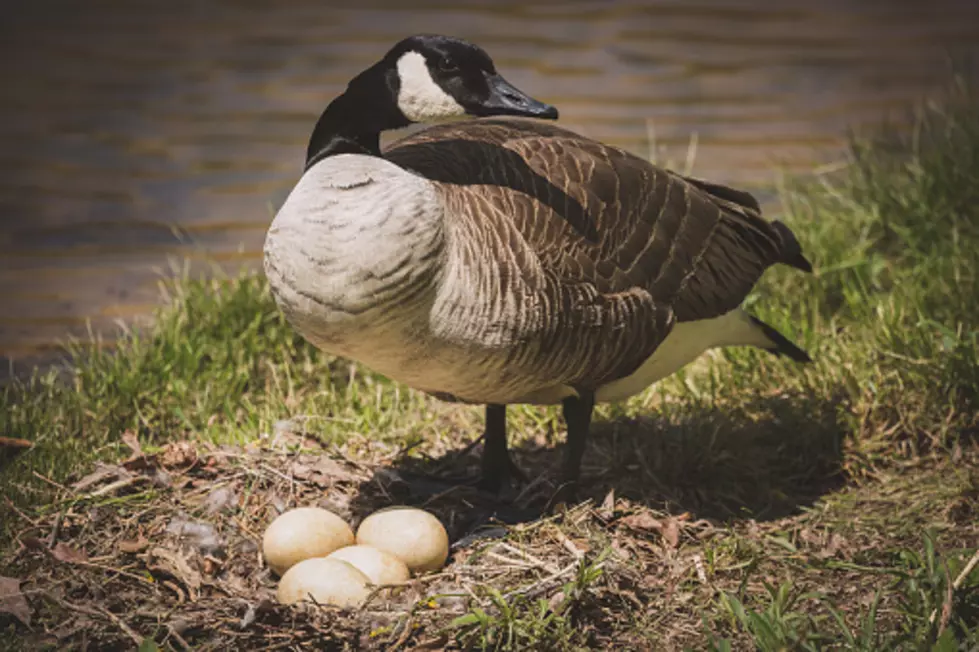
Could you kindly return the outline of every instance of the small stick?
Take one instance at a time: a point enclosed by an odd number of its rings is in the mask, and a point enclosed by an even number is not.
[[[142,645],[144,639],[119,617],[108,610],[100,607],[97,610],[103,613],[109,618],[140,647]]]
[[[153,584],[153,582],[142,576],[117,568],[96,563],[89,561],[76,560],[68,563],[76,565],[118,574],[138,581],[144,584]]]
[[[556,537],[559,541],[575,558],[579,560],[583,558],[584,554],[559,528],[555,527],[554,530]]]
[[[545,569],[548,573],[553,573],[558,571],[553,565],[543,561],[536,557],[502,540],[498,545],[511,552],[520,556],[534,564]]]
[[[458,462],[471,452],[478,444],[484,440],[485,436],[485,432],[467,445],[461,450],[450,456],[449,459],[444,460],[436,466],[434,473],[437,473]]]
[[[979,549],[977,549],[975,553],[959,574],[951,585],[949,593],[953,592],[958,589],[979,563]],[[937,608],[932,612],[929,620],[930,624],[934,624],[936,618],[938,613]],[[947,602],[951,603],[951,598],[949,598]]]
[[[423,508],[438,500],[460,489],[462,485],[455,485],[433,495],[425,501],[422,505]]]
[[[53,549],[60,533],[63,520],[67,510],[63,509],[58,512],[48,540],[48,547]]]
[[[39,479],[63,491],[68,494],[72,494],[73,492],[62,484],[58,483],[51,479],[41,474],[36,471],[32,471],[32,474]]]
[[[193,649],[189,644],[180,634],[171,623],[168,627],[168,634],[181,645],[184,650],[190,651]]]
[[[33,447],[33,442],[23,439],[18,438],[0,437],[0,447],[9,448],[28,449]]]
[[[114,492],[118,490],[137,483],[147,479],[145,476],[133,476],[121,479],[108,484],[84,496],[83,499],[89,499],[101,497]]]
[[[579,562],[576,560],[557,572],[550,575],[522,589],[517,589],[506,594],[504,597],[508,599],[521,594],[533,596],[545,590],[549,584],[576,569]],[[598,563],[597,568],[603,565]]]
[[[22,518],[30,523],[34,526],[38,526],[39,521],[31,518],[18,508],[14,503],[9,497],[5,495],[3,497],[8,506],[18,515]]]
[[[103,616],[108,618],[116,625],[139,646],[142,644],[144,639],[116,615],[100,606],[92,609],[65,601],[56,597],[49,592],[47,595],[66,608],[91,616]]]
[[[263,470],[284,480],[291,483],[301,484],[304,485],[309,484],[307,481],[296,478],[291,475],[287,475],[265,464],[260,464],[259,467]]]
[[[953,584],[953,589],[957,590],[971,573],[979,563],[979,550],[978,548],[973,556],[956,578]]]
[[[526,506],[523,502],[525,498],[529,496],[530,492],[546,482],[544,475],[538,475],[522,489],[513,502],[521,505]]]
[[[507,557],[491,551],[485,553],[487,557],[493,558],[499,562],[509,565],[509,567],[524,570],[534,568],[536,565],[527,562]]]
[[[698,578],[703,584],[707,584],[707,577],[704,566],[702,558],[699,554],[693,554],[693,561],[694,565]]]

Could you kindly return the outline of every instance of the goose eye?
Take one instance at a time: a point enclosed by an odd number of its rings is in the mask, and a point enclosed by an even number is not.
[[[436,66],[439,72],[444,73],[455,73],[459,71],[459,66],[448,58],[440,58],[437,63]]]

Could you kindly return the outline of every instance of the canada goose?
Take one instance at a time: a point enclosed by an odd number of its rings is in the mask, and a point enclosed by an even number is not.
[[[265,269],[279,306],[296,329],[320,349],[358,361],[391,378],[443,398],[487,405],[481,486],[498,491],[508,473],[517,473],[506,447],[505,405],[512,403],[562,404],[569,437],[562,474],[565,490],[573,496],[595,401],[619,401],[670,375],[713,346],[750,345],[807,362],[808,354],[739,307],[763,272],[776,262],[812,271],[788,227],[763,219],[751,194],[661,169],[629,153],[532,118],[557,118],[557,109],[532,99],[502,79],[484,50],[458,39],[425,34],[400,41],[380,61],[354,78],[321,115],[309,141],[305,172],[273,220],[265,245]],[[385,130],[465,116],[479,119],[434,126],[396,142],[382,154],[378,135]]]

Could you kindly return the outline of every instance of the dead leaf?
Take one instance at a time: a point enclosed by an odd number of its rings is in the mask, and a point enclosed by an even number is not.
[[[359,475],[352,472],[335,460],[325,455],[313,456],[305,454],[291,464],[288,471],[297,479],[310,481],[321,487],[327,488],[339,482],[357,482],[363,478]]]
[[[20,588],[21,581],[19,579],[0,576],[0,613],[7,613],[12,615],[29,628],[31,625],[31,611],[29,603]]]
[[[625,545],[617,536],[612,542],[611,545],[612,550],[624,561],[628,561],[633,555]]]
[[[678,521],[674,518],[669,518],[664,525],[662,532],[662,537],[669,547],[675,549],[679,543],[679,528]]]
[[[194,602],[198,599],[201,582],[201,574],[192,567],[185,556],[177,551],[169,550],[160,546],[152,548],[149,554],[151,560],[150,567],[156,570],[162,570],[180,581],[187,588],[190,600]]]
[[[192,466],[197,462],[198,458],[196,450],[193,444],[187,441],[180,441],[168,443],[159,455],[160,464],[165,468],[183,468]]]
[[[29,535],[21,538],[20,541],[25,548],[29,550],[46,550],[46,544],[36,536]]]
[[[269,498],[269,502],[276,511],[276,515],[280,514],[286,511],[288,507],[286,502],[278,493],[273,491]]]
[[[131,459],[144,456],[136,433],[131,430],[127,430],[121,434],[121,441],[131,450]]]
[[[288,474],[297,479],[304,480],[308,479],[312,475],[313,471],[310,466],[298,460],[296,460],[291,464],[287,470]]]
[[[52,556],[59,561],[67,563],[83,563],[88,561],[88,555],[82,550],[73,547],[63,542],[58,542],[51,551]]]
[[[837,556],[846,545],[846,539],[837,533],[832,533],[826,538],[825,545],[814,554],[818,559],[829,559]]]
[[[215,574],[223,565],[220,560],[210,555],[204,556],[204,566],[203,571],[204,575],[211,576]]]
[[[598,511],[599,516],[607,521],[611,519],[614,513],[615,503],[615,496],[614,487],[608,491]]]
[[[123,540],[118,542],[117,547],[120,552],[127,553],[138,553],[143,551],[149,546],[149,542],[141,536],[138,540]]]
[[[560,589],[552,593],[547,602],[548,606],[548,611],[555,614],[559,614],[562,612],[566,602],[567,596],[564,590]]]
[[[640,511],[623,517],[617,521],[635,530],[655,531],[658,532],[663,529],[663,524],[659,520],[655,518],[647,511]]]

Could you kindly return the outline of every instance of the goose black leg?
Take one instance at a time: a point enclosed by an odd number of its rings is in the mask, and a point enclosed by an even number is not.
[[[508,451],[506,428],[506,406],[498,404],[487,404],[486,409],[485,428],[481,475],[478,485],[483,490],[498,494],[507,478],[514,477],[521,481],[526,482],[525,476],[512,460]]]
[[[580,396],[567,398],[563,402],[563,414],[567,429],[567,445],[564,456],[564,461],[561,479],[562,484],[551,503],[566,502],[576,502],[576,496],[582,458],[585,450],[595,400],[593,392],[582,392]]]

